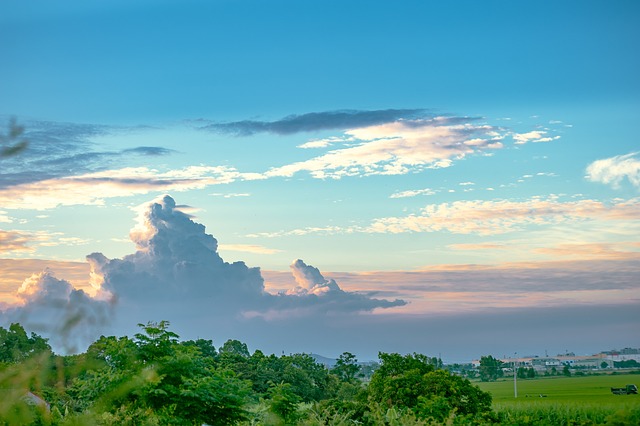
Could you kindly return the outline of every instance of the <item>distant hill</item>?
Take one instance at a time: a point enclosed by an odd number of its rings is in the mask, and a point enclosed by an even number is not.
[[[311,353],[310,356],[313,357],[316,363],[321,364],[330,369],[334,367],[338,359],[334,359]]]

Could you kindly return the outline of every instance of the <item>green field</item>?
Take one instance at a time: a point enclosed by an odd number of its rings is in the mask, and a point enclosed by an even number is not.
[[[640,413],[640,395],[615,395],[610,392],[610,387],[623,387],[627,384],[640,385],[640,374],[620,374],[618,375],[604,375],[561,377],[553,377],[523,380],[517,381],[518,397],[514,399],[514,384],[512,378],[493,382],[475,382],[482,389],[492,394],[494,409],[500,414],[503,424],[536,425],[587,425],[610,423],[612,415],[618,422],[612,424],[631,425],[640,424],[638,417]]]
[[[518,398],[514,398],[514,384],[512,378],[494,382],[476,382],[480,388],[491,393],[495,404],[506,402],[527,404],[534,403],[583,403],[587,405],[594,403],[611,405],[632,403],[640,404],[640,395],[615,395],[610,392],[610,387],[623,387],[627,384],[637,384],[640,388],[640,374],[621,374],[617,375],[595,375],[591,376],[557,377],[517,380]],[[539,395],[546,395],[544,398]]]

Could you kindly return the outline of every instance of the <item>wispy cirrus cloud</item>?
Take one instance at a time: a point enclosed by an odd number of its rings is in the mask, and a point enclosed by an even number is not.
[[[343,110],[311,113],[296,115],[291,115],[278,120],[272,121],[245,120],[226,123],[212,123],[202,126],[201,129],[217,132],[234,134],[240,136],[247,136],[259,133],[271,133],[281,135],[287,135],[304,132],[327,130],[359,128],[391,122],[402,119],[409,119],[427,115],[427,111],[423,109],[388,109],[371,111],[353,110]]]
[[[395,199],[396,198],[406,198],[418,196],[423,195],[429,196],[430,195],[434,195],[441,191],[428,188],[416,190],[409,190],[392,193],[389,198]]]
[[[552,247],[546,247],[534,249],[535,252],[551,255],[555,258],[561,257],[579,259],[633,259],[640,260],[640,242],[636,241],[624,241],[620,242],[600,243],[570,243],[562,244]]]
[[[561,201],[557,197],[552,196],[544,198],[534,198],[522,201],[502,200],[489,200],[457,201],[452,203],[434,204],[423,208],[419,214],[400,217],[389,217],[377,219],[367,228],[366,232],[382,233],[427,232],[445,231],[457,234],[495,235],[522,229],[527,226],[541,226],[585,220],[625,220],[632,221],[640,215],[640,200],[634,200],[614,202],[610,205],[594,200]]]
[[[508,248],[506,244],[490,243],[459,243],[455,244],[451,244],[446,247],[455,250],[473,251],[482,250],[504,250]]]
[[[640,188],[640,161],[638,152],[634,152],[625,155],[621,155],[595,161],[588,165],[586,170],[587,174],[587,179],[593,182],[597,182],[610,185],[615,188],[619,188],[622,182],[626,179],[636,188]]]
[[[95,142],[98,138],[135,131],[141,127],[128,128],[91,124],[53,122],[45,121],[26,121],[21,123],[25,128],[24,138],[29,142],[27,149],[21,155],[3,159],[3,166],[0,175],[0,188],[27,183],[106,170],[117,164],[121,166],[132,161],[137,157],[159,156],[168,155],[175,151],[163,147],[149,146],[134,147],[118,151],[101,149],[100,143]]]
[[[395,234],[409,232],[447,232],[455,234],[474,234],[483,236],[503,234],[523,230],[531,225],[542,228],[553,225],[592,221],[607,223],[610,228],[617,221],[628,228],[637,222],[640,213],[640,199],[618,200],[608,203],[589,199],[564,201],[554,195],[546,197],[534,197],[523,201],[505,200],[472,200],[428,205],[415,214],[403,216],[376,218],[367,226],[338,227],[340,226],[302,228],[286,231],[250,234],[249,237],[272,237],[317,234],[325,235],[360,232],[365,233],[386,233]]]
[[[260,245],[244,244],[220,244],[218,248],[222,251],[232,251],[248,253],[259,254],[273,254],[277,253],[282,252],[282,250],[271,248],[265,247]]]
[[[54,208],[58,206],[83,204],[102,205],[107,198],[137,195],[163,191],[182,191],[202,188],[212,185],[228,183],[238,180],[260,179],[261,175],[239,172],[231,167],[192,166],[181,169],[164,171],[142,167],[117,169],[51,179],[0,188],[0,205],[7,209],[27,209],[42,210]]]

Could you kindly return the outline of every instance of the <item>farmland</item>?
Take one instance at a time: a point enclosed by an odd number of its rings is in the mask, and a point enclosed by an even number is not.
[[[614,374],[610,375],[576,376],[572,377],[553,377],[523,380],[517,380],[518,398],[514,398],[514,386],[512,378],[493,382],[481,382],[475,383],[482,389],[492,394],[494,410],[499,414],[504,423],[534,424],[602,424],[612,416],[626,424],[640,415],[640,395],[613,395],[609,388],[640,382],[640,374]]]
[[[567,403],[588,405],[592,404],[617,406],[631,403],[640,404],[640,395],[613,395],[610,390],[611,387],[621,387],[627,384],[640,383],[640,375],[634,374],[617,374],[613,375],[599,375],[564,377],[555,377],[521,380],[517,381],[518,398],[514,398],[514,386],[512,378],[494,382],[480,382],[476,383],[480,388],[491,393],[493,397],[494,404],[498,405],[503,404],[531,405]]]

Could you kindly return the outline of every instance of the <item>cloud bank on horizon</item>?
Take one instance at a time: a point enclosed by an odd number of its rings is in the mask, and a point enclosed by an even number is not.
[[[218,253],[218,241],[205,231],[205,227],[180,210],[172,197],[166,195],[146,206],[130,235],[137,248],[136,252],[119,259],[109,259],[99,252],[86,256],[91,268],[90,280],[96,294],[90,297],[85,291],[76,289],[67,281],[57,278],[48,270],[26,279],[18,291],[21,305],[8,308],[2,315],[5,322],[17,321],[49,338],[56,349],[66,352],[77,352],[107,330],[114,329],[120,333],[132,330],[136,323],[164,319],[174,322],[198,322],[211,325],[227,321],[241,321],[258,317],[267,320],[274,318],[303,318],[308,321],[319,315],[350,314],[406,305],[406,301],[377,299],[365,294],[343,291],[333,279],[326,279],[318,269],[298,259],[290,266],[298,287],[275,295],[267,292],[259,268],[246,266],[242,261],[227,264]]]

